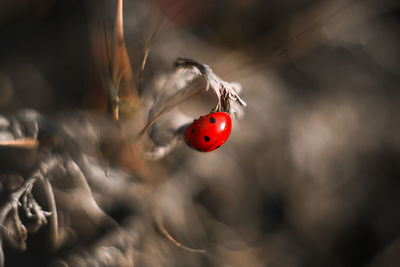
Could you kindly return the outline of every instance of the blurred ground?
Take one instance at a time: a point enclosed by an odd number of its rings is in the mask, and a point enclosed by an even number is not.
[[[233,122],[233,130],[228,142],[218,151],[203,154],[181,145],[160,161],[147,163],[153,175],[163,181],[154,187],[138,181],[143,174],[137,164],[132,169],[112,158],[123,148],[115,126],[106,112],[105,94],[93,51],[93,31],[102,19],[106,25],[112,23],[115,7],[111,1],[25,1],[0,2],[0,110],[2,115],[11,116],[25,107],[37,110],[67,138],[58,151],[79,163],[96,202],[87,194],[85,181],[67,184],[77,176],[57,178],[57,173],[52,179],[58,208],[70,222],[65,224],[76,234],[54,253],[43,246],[46,229],[29,236],[27,251],[20,252],[5,245],[5,266],[37,266],[50,265],[91,266],[104,255],[118,257],[120,261],[104,261],[98,265],[175,266],[399,266],[400,200],[400,139],[399,108],[400,50],[399,4],[394,1],[363,0],[355,1],[276,1],[248,0],[189,1],[183,0],[125,1],[125,35],[134,70],[137,71],[145,41],[161,16],[166,16],[153,43],[145,73],[144,96],[151,98],[157,79],[170,71],[173,61],[180,56],[196,59],[209,65],[224,79],[243,83],[243,97],[248,104],[244,118]],[[177,240],[190,247],[206,249],[207,253],[191,253],[175,247],[155,229],[150,206],[155,201],[160,206],[166,227]],[[1,149],[2,174],[19,173],[26,177],[21,162],[9,170],[12,161],[25,161],[22,157],[11,158],[12,151]],[[104,156],[111,161],[110,178],[104,178]],[[125,122],[135,133],[143,124],[143,120]],[[182,108],[193,117],[199,116],[194,104]],[[87,209],[80,206],[80,195],[90,199]],[[74,156],[80,153],[88,157],[89,163]],[[107,214],[118,222],[118,227],[111,223]],[[141,111],[145,116],[148,111],[145,105]]]

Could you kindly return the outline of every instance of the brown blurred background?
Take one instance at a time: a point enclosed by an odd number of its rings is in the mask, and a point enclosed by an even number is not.
[[[248,105],[242,120],[235,120],[231,137],[220,150],[204,154],[191,150],[183,144],[159,161],[147,163],[154,176],[162,177],[164,182],[153,190],[162,204],[166,226],[172,235],[187,246],[207,249],[207,254],[190,253],[176,248],[150,226],[133,228],[144,238],[135,247],[133,260],[137,266],[394,266],[400,266],[400,179],[400,132],[399,115],[400,50],[399,4],[395,1],[364,0],[346,1],[298,0],[294,1],[226,0],[210,1],[168,0],[140,1],[126,0],[124,9],[126,42],[135,74],[139,67],[144,44],[162,17],[162,23],[153,42],[146,69],[143,95],[151,98],[155,81],[159,75],[169,72],[175,59],[180,56],[192,58],[210,65],[216,73],[228,81],[239,81],[243,87],[243,97]],[[5,115],[30,107],[53,119],[53,123],[71,127],[72,137],[85,153],[84,138],[80,139],[81,118],[70,114],[79,110],[94,111],[97,117],[109,119],[105,113],[107,102],[101,74],[95,60],[96,42],[92,39],[99,23],[112,26],[115,10],[114,1],[45,0],[0,2],[0,111]],[[86,266],[81,261],[71,260],[70,254],[87,259],[103,235],[91,236],[88,240],[70,243],[55,253],[41,248],[40,232],[29,241],[27,251],[21,252],[5,247],[6,266],[34,266],[53,265],[55,258],[62,258],[71,266]],[[103,187],[90,184],[100,207],[123,226],[133,218],[150,215],[106,194]],[[107,131],[89,116],[86,120],[99,132]],[[127,170],[114,164],[115,172]]]

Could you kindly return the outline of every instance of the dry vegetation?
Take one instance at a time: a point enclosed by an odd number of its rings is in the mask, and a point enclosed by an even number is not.
[[[400,265],[400,212],[400,145],[399,102],[400,60],[399,3],[388,0],[331,1],[303,0],[294,1],[232,0],[205,1],[169,0],[140,1],[128,0],[124,1],[124,42],[114,42],[117,1],[28,0],[0,2],[0,229],[1,261],[6,266],[297,266],[352,266],[387,267]],[[238,110],[231,136],[224,146],[209,154],[192,150],[177,138],[182,126],[214,108],[218,100],[212,90],[200,95],[197,88],[205,88],[207,82],[195,72],[180,72],[172,66],[178,57],[193,58],[210,66],[216,74],[235,88],[247,103],[247,107]],[[167,111],[148,128],[144,128],[151,119],[167,107]],[[144,71],[140,74],[144,50],[149,53]]]

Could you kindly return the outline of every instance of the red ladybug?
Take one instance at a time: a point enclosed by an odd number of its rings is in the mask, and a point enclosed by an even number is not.
[[[209,152],[214,150],[218,148],[225,143],[229,136],[231,131],[232,126],[232,122],[231,117],[228,113],[222,112],[214,112],[201,117],[193,122],[187,129],[185,133],[185,138],[188,145],[193,148],[199,151],[204,152]]]

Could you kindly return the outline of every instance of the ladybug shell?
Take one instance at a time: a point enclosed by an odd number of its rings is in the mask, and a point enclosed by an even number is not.
[[[193,122],[187,129],[185,133],[186,143],[191,147],[199,151],[204,152],[209,152],[214,150],[218,148],[225,143],[229,136],[231,131],[232,125],[232,121],[230,115],[224,112],[214,112],[201,117]]]

